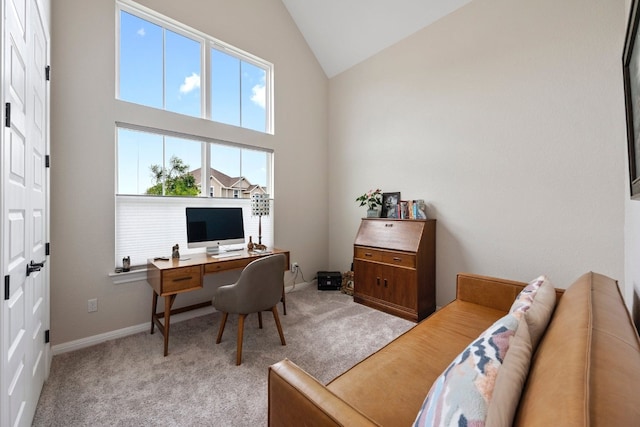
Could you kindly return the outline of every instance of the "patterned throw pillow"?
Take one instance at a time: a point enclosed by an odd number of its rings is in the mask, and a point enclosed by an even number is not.
[[[521,394],[528,375],[532,356],[532,348],[528,325],[525,314],[520,320],[515,336],[511,339],[508,351],[504,359],[499,374],[496,379],[491,401],[488,407],[486,421],[486,426],[497,427],[511,427],[519,403]]]
[[[525,312],[531,338],[532,346],[534,352],[547,327],[554,310],[556,302],[556,295],[554,286],[549,281],[546,276],[542,275],[530,282],[520,293],[514,302],[509,312],[519,318]]]
[[[531,281],[519,294],[516,298],[510,309],[509,313],[513,313],[526,312],[532,305],[538,291],[538,290],[547,279],[543,274],[537,278]]]
[[[506,355],[511,339],[515,334],[518,326],[518,318],[510,313],[497,321],[464,350],[455,359],[433,384],[414,423],[414,426],[483,426],[487,415],[488,406],[491,399],[497,375]]]

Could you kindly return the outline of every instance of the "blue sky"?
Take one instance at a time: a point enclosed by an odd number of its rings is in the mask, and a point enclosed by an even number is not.
[[[203,117],[201,84],[202,80],[201,47],[200,42],[163,28],[121,10],[120,21],[119,95],[120,99],[195,117]],[[265,101],[265,72],[260,68],[211,48],[211,77],[212,120],[264,132],[266,128]],[[201,166],[201,147],[200,142],[167,137],[163,138],[157,135],[121,129],[118,133],[118,155],[119,169],[118,192],[122,194],[143,194],[152,184],[149,166],[163,163],[163,157],[167,162],[172,155],[179,156],[192,170]],[[211,166],[230,176],[244,175],[252,184],[266,185],[266,156],[263,152],[222,146],[213,146]],[[242,171],[239,169],[242,157]]]

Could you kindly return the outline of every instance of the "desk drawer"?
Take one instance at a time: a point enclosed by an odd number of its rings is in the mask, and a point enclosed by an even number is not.
[[[355,247],[355,258],[368,261],[379,262],[411,268],[415,268],[416,264],[416,256],[413,252],[412,254],[400,252],[379,250],[365,247]]]
[[[394,265],[402,266],[404,267],[415,268],[416,264],[416,254],[410,254],[394,252],[386,252],[382,254],[382,262]]]
[[[162,271],[162,294],[170,293],[202,287],[201,268],[200,266],[194,266],[190,267],[184,267]]]
[[[373,261],[382,261],[383,257],[383,251],[373,249],[364,247],[355,247],[355,258],[364,260]]]
[[[205,274],[208,274],[222,271],[239,269],[243,268],[255,259],[246,258],[240,259],[228,260],[206,264],[204,265],[205,270]]]

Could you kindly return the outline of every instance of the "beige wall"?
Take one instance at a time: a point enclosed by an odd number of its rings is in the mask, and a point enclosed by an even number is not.
[[[355,197],[374,186],[429,201],[429,215],[438,219],[437,256],[438,305],[453,299],[455,274],[461,270],[525,280],[545,272],[557,286],[566,286],[584,271],[595,270],[619,279],[628,302],[635,286],[640,294],[640,272],[632,267],[640,251],[638,202],[628,202],[624,119],[620,59],[629,1],[534,1],[478,0],[328,82],[280,0],[199,2],[195,1],[145,0],[140,3],[275,63],[276,136],[266,137],[194,119],[187,132],[275,148],[276,210],[276,244],[289,249],[309,280],[320,269],[346,270],[351,263],[353,238],[364,210],[354,202]],[[53,345],[147,322],[151,292],[146,282],[114,286],[106,274],[113,269],[114,225],[114,123],[139,110],[114,101],[114,5],[112,1],[56,0],[53,5],[52,64],[52,192],[51,321]],[[99,298],[99,312],[86,313],[87,298]],[[184,304],[211,294],[209,289],[178,302]],[[163,118],[168,128],[179,125],[168,112]]]
[[[328,81],[280,0],[197,1],[147,0],[139,2],[188,25],[272,62],[275,67],[275,136],[268,136],[195,119],[186,127],[180,124],[172,113],[160,112],[149,114],[134,106],[115,101],[115,1],[56,0],[53,4],[51,111],[52,198],[51,207],[51,317],[52,343],[56,345],[148,322],[152,289],[144,282],[115,285],[107,275],[114,267],[114,184],[115,162],[114,123],[136,113],[146,125],[161,122],[169,129],[237,142],[272,148],[275,152],[275,245],[292,250],[292,261],[297,261],[309,280],[317,270],[326,269],[328,247],[326,203],[327,115]],[[179,297],[176,306],[208,298],[215,287],[209,286],[199,293]],[[98,297],[99,312],[87,314],[87,301]]]
[[[556,286],[565,287],[585,271],[594,270],[624,281],[626,156],[623,93],[621,81],[621,55],[624,32],[624,1],[576,0],[552,1],[475,0],[452,14],[331,80],[329,99],[330,220],[330,266],[343,270],[351,263],[353,240],[363,211],[353,200],[369,188],[381,187],[384,191],[401,191],[404,198],[424,198],[429,204],[428,214],[437,219],[437,302],[440,306],[455,298],[455,274],[464,271],[528,281],[544,272]]]

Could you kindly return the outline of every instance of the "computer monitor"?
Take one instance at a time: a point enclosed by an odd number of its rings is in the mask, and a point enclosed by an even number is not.
[[[206,247],[209,254],[214,254],[225,251],[219,248],[224,245],[245,244],[243,216],[242,208],[236,207],[186,207],[186,219],[187,241],[188,248]]]

